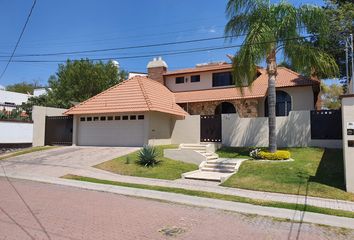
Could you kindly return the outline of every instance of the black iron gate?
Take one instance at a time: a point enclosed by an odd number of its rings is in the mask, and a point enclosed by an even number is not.
[[[222,130],[221,119],[221,115],[201,115],[200,118],[200,123],[201,129],[200,127],[201,132],[201,136],[200,141],[203,142],[221,142],[222,140]]]
[[[311,111],[311,138],[314,139],[342,139],[342,122],[341,111],[339,110],[315,110]]]
[[[73,116],[48,116],[46,117],[45,134],[45,145],[71,145],[72,143],[73,120]]]

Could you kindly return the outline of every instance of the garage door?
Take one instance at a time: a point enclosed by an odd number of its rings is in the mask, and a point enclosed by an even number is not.
[[[88,117],[80,117],[78,124],[78,145],[87,146],[140,146],[144,145],[144,122],[145,120],[143,115],[132,115],[128,116],[110,116]]]

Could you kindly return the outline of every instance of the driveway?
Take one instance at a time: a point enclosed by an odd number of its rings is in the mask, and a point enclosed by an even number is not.
[[[62,147],[44,151],[39,151],[7,159],[0,162],[3,167],[0,171],[4,171],[5,169],[6,174],[28,176],[42,176],[59,177],[69,173],[73,174],[81,170],[96,170],[90,166],[92,166],[135,151],[139,148],[131,147],[83,147],[72,146],[68,147]]]

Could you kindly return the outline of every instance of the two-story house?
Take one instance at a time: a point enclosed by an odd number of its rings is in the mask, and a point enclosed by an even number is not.
[[[148,76],[136,76],[121,83],[99,94],[68,110],[66,115],[74,115],[73,143],[80,145],[141,146],[152,142],[162,144],[171,143],[171,137],[176,120],[181,119],[188,115],[204,115],[237,114],[243,118],[267,117],[267,99],[268,77],[265,69],[259,67],[257,77],[251,87],[236,88],[232,78],[232,65],[224,62],[205,64],[200,64],[193,68],[169,71],[166,62],[159,58],[155,58],[147,64]],[[311,110],[315,109],[320,89],[318,80],[311,78],[307,78],[285,67],[279,67],[276,83],[277,91],[277,97],[276,110],[277,116],[287,116],[290,111]]]

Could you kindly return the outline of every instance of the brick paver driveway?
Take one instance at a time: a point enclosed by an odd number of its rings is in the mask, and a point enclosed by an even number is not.
[[[201,239],[205,240],[212,239],[353,239],[353,232],[338,230],[312,225],[277,221],[264,217],[249,216],[206,208],[200,208],[129,197],[108,193],[85,190],[63,186],[20,180],[0,178],[0,239],[15,240],[40,239],[62,240],[66,239],[77,240],[82,239],[86,240],[115,239],[125,240],[134,239],[142,240],[147,239]]]
[[[94,165],[101,163],[137,150],[139,148],[129,147],[62,147],[44,151],[40,151],[14,157],[0,162],[4,169],[0,169],[1,172],[5,169],[6,173],[14,175],[43,176],[59,177],[77,170],[89,168]]]

